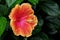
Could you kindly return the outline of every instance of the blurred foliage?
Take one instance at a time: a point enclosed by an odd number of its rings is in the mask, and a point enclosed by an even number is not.
[[[30,3],[34,5],[38,4],[39,0],[35,0],[31,1],[33,0],[28,0]]]
[[[6,0],[6,2],[9,8],[10,6],[11,8],[15,6],[16,4],[20,4],[23,0]]]
[[[56,0],[0,0],[0,40],[24,40],[22,36],[18,36],[18,37],[14,35],[10,27],[9,21],[10,21],[8,17],[9,14],[12,8],[17,4],[21,4],[26,2],[31,4],[33,9],[34,9],[35,13],[36,17],[37,15],[38,20],[38,24],[35,28],[32,33],[33,35],[27,39],[30,40],[60,40],[59,36],[60,38],[60,1]]]
[[[49,40],[47,35],[45,33],[41,33],[38,35],[30,38],[30,40]]]
[[[5,17],[0,17],[0,37],[2,35],[6,27],[7,21]]]
[[[0,16],[3,16],[6,15],[4,16],[8,15],[8,8],[4,5],[1,4],[0,7]]]
[[[51,1],[43,3],[42,7],[43,11],[45,11],[48,15],[55,16],[59,16],[60,14],[60,12],[58,4],[54,2]]]

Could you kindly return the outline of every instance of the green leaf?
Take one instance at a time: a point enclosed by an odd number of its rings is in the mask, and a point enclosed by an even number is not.
[[[48,1],[48,0],[40,0],[40,1]],[[49,0],[50,1],[50,0]]]
[[[27,0],[34,5],[38,4],[39,0]]]
[[[1,0],[0,1],[1,3]]]
[[[49,40],[48,36],[44,33],[40,33],[40,35],[32,37],[32,38],[29,39],[31,40]]]
[[[9,14],[8,13],[8,9],[5,5],[1,5],[0,3],[0,16],[5,15]]]
[[[40,32],[41,30],[41,28],[43,24],[43,20],[40,16],[36,16],[38,17],[38,24],[37,25],[33,31],[33,35],[34,35]]]
[[[6,27],[7,21],[5,17],[0,17],[0,37],[2,35]]]
[[[57,32],[57,30],[60,30],[60,18],[52,16],[49,16],[45,19],[49,21],[48,22],[47,24],[50,29],[49,33],[52,34],[58,33]]]
[[[60,14],[60,12],[59,7],[57,3],[50,1],[52,2],[46,2],[42,4],[42,8],[44,12],[45,11],[48,15],[55,16],[59,16]]]
[[[57,27],[56,29],[57,25],[54,25],[50,23],[48,23],[48,27],[51,29],[47,32],[50,34],[56,34],[57,32]]]
[[[8,7],[13,7],[17,4],[19,4],[24,0],[6,0],[6,2],[8,5]]]
[[[48,35],[44,33],[40,33],[40,36],[42,40],[49,40],[48,36],[46,36]]]

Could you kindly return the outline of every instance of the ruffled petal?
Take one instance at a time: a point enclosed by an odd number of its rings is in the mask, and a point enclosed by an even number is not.
[[[10,24],[15,35],[18,36],[20,35],[24,37],[28,37],[32,35],[32,30],[33,30],[32,27],[30,26],[30,24],[27,23],[27,22],[25,22],[22,25],[18,22],[17,21],[13,21],[13,20],[10,21]],[[19,24],[18,23],[19,23]],[[19,24],[20,24],[20,25]]]
[[[15,20],[28,15],[33,14],[34,14],[34,13],[33,9],[32,9],[30,4],[28,3],[24,3],[22,4],[21,5],[21,6],[17,4],[11,11],[10,16],[9,14],[9,18]]]
[[[22,16],[24,16],[34,14],[34,11],[29,3],[25,3],[21,4],[21,10]]]
[[[15,20],[19,18],[20,16],[20,12],[19,14],[20,10],[20,5],[17,4],[11,11],[9,15],[9,18]]]
[[[38,20],[36,16],[34,15],[29,15],[25,17],[27,23],[31,25],[32,29],[34,29],[38,22]]]

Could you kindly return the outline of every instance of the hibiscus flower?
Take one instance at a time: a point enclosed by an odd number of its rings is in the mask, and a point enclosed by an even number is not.
[[[24,3],[20,5],[18,4],[12,9],[9,15],[10,23],[11,29],[12,27],[13,33],[17,36],[19,36],[20,35],[24,37],[28,37],[32,35],[32,32],[36,26],[38,22],[38,20],[36,16],[34,14],[34,10],[33,10],[31,5],[28,3]]]

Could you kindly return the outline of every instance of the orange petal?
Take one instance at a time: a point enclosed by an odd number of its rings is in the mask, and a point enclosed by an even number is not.
[[[32,30],[33,30],[31,26],[29,26],[31,25],[25,22],[24,22],[22,26],[21,24],[18,26],[16,21],[11,20],[10,22],[10,26],[11,26],[13,31],[16,36],[19,36],[20,35],[24,37],[28,37],[32,35]]]
[[[15,23],[15,21],[11,20],[10,23],[10,25],[13,31],[16,36],[20,36],[19,35],[20,30],[19,32],[20,28],[17,27]]]
[[[28,15],[33,14],[34,14],[34,12],[30,4],[28,3],[25,3],[21,4],[21,6],[17,4],[12,10],[9,16],[9,18],[15,20]]]
[[[15,20],[16,20],[16,18],[20,17],[17,15],[21,15],[19,14],[20,10],[20,5],[17,4],[11,11],[9,15],[9,18]]]
[[[28,24],[29,23],[33,29],[35,29],[33,28],[37,25],[38,21],[37,17],[34,15],[30,15],[26,16],[26,20]]]
[[[21,5],[21,10],[22,14],[26,16],[27,15],[34,14],[34,11],[29,3],[24,3],[22,4]]]

